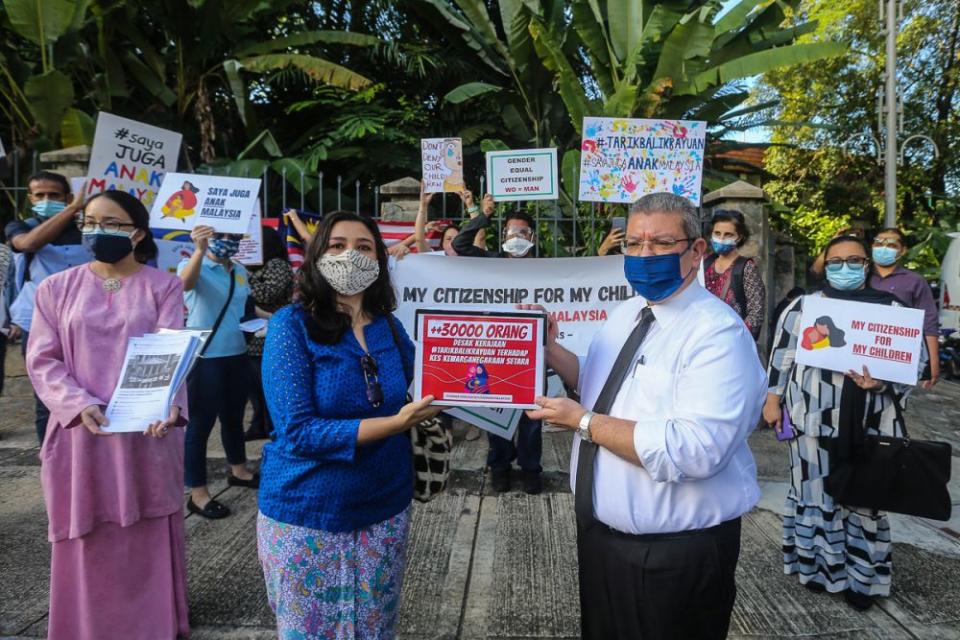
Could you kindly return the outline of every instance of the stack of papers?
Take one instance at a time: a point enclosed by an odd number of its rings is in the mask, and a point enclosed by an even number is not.
[[[186,380],[210,332],[193,330],[161,330],[160,332],[129,339],[121,374],[106,411],[109,424],[102,429],[110,433],[131,432],[143,432],[151,423],[164,420],[168,417],[175,395]]]

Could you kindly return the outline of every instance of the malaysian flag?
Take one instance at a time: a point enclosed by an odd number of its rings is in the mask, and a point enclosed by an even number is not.
[[[279,220],[278,230],[282,239],[285,240],[290,265],[294,271],[298,271],[303,263],[306,249],[306,243],[293,226],[287,223],[286,215]],[[323,215],[305,210],[296,210],[299,217],[307,227],[310,232],[315,234]]]
[[[414,234],[415,226],[415,221],[408,221],[390,220],[388,221],[378,221],[378,227],[385,243],[388,248]],[[428,231],[426,235],[427,242],[432,250],[439,250],[441,246],[442,234],[438,231]],[[437,226],[444,227],[453,223],[448,220],[440,220]],[[416,252],[415,244],[410,246],[411,251]]]

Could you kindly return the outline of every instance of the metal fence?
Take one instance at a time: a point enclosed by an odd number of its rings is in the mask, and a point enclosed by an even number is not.
[[[234,172],[224,169],[204,167],[200,173],[238,177],[261,177],[261,208],[265,217],[280,217],[284,211],[293,208],[325,214],[335,210],[347,210],[379,219],[383,199],[379,185],[370,180],[354,179],[328,175],[323,172],[311,173],[265,168],[260,176],[253,176],[248,172]],[[524,209],[535,219],[537,232],[536,255],[554,257],[584,255],[596,255],[596,250],[609,230],[610,216],[625,215],[626,206],[577,202],[575,192],[565,201],[538,201],[499,203],[492,227],[497,233],[488,233],[488,245],[492,248],[498,247],[502,236],[504,214],[510,210]],[[16,216],[28,215],[26,179],[42,168],[38,153],[27,158],[15,154],[6,158],[6,172],[0,176],[0,199],[4,223]],[[431,204],[430,219],[447,219],[459,223],[469,218],[457,193],[435,194]],[[485,190],[482,176],[474,187],[475,200],[478,207]],[[573,175],[569,184],[575,185],[577,176]]]

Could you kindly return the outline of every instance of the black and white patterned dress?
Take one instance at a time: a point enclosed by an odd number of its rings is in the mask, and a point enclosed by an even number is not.
[[[830,469],[828,453],[821,445],[820,438],[837,438],[844,374],[796,363],[795,357],[802,330],[801,319],[803,302],[808,296],[802,296],[789,305],[778,320],[768,371],[769,392],[780,397],[782,406],[786,407],[798,436],[789,441],[791,481],[783,516],[783,552],[785,574],[799,574],[800,584],[818,583],[834,594],[848,589],[868,596],[889,596],[892,569],[890,524],[886,513],[836,503],[825,491],[823,482]],[[865,415],[868,423],[878,422],[880,432],[886,435],[901,435],[903,426],[896,418],[894,406],[889,391],[885,394],[866,392]],[[892,385],[893,392],[902,402],[910,387]]]

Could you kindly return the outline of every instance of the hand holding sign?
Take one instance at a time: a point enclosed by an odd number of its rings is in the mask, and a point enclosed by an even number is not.
[[[881,381],[873,379],[867,367],[863,365],[862,370],[862,375],[857,373],[853,370],[848,371],[846,375],[852,379],[857,386],[865,390],[877,390],[883,387],[884,383]]]

